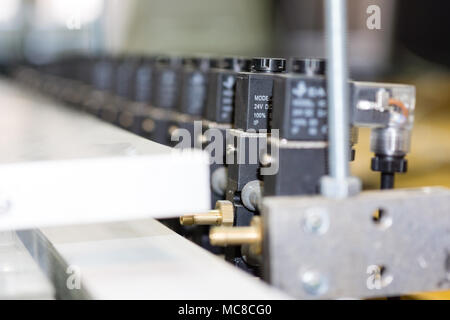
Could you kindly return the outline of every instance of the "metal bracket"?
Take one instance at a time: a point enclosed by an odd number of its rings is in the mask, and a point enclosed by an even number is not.
[[[443,188],[423,188],[417,189],[374,191],[364,192],[354,197],[345,199],[333,199],[321,197],[270,197],[263,200],[264,249],[265,277],[275,286],[298,298],[331,298],[354,297],[360,298],[398,295],[420,291],[441,290],[450,287],[450,190]]]

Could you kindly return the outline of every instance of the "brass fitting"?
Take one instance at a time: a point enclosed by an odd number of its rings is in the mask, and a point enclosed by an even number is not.
[[[216,202],[215,210],[211,210],[207,213],[190,215],[180,216],[180,224],[185,226],[196,225],[205,225],[228,226],[232,227],[234,220],[234,212],[233,205],[230,201],[224,200],[220,200]]]
[[[251,225],[247,227],[215,227],[210,230],[209,237],[211,244],[217,246],[240,245],[249,245],[249,250],[253,255],[257,255],[261,254],[262,250],[262,245],[263,231],[261,218],[258,216],[254,216],[251,221]]]

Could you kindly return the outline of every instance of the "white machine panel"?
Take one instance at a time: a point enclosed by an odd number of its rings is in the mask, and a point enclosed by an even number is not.
[[[258,279],[236,268],[174,232],[153,219],[135,221],[77,226],[54,227],[37,230],[17,232],[34,257],[52,280],[59,296],[64,298],[99,299],[275,299],[285,299],[289,297]]]
[[[177,216],[184,213],[205,211],[209,206],[209,177],[207,155],[198,150],[184,151],[174,150],[135,135],[36,94],[23,92],[26,90],[5,81],[0,82],[0,230],[22,229],[65,224],[78,224],[155,217],[161,218]]]

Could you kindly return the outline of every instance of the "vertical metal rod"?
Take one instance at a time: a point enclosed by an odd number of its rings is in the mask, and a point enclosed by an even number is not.
[[[329,109],[328,113],[329,133],[329,168],[331,178],[337,181],[343,181],[349,177],[349,109],[348,76],[346,39],[347,35],[346,14],[346,0],[326,0],[326,28],[327,40],[328,72],[327,76],[328,88]]]

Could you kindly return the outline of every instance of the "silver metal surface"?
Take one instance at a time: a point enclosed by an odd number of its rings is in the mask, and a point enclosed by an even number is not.
[[[371,134],[371,151],[378,155],[397,156],[404,156],[409,152],[410,146],[411,131],[405,128],[391,127],[387,127],[385,128],[376,128],[372,129]]]
[[[11,299],[54,299],[54,289],[50,282],[42,272],[20,240],[14,232],[0,232],[0,300]]]
[[[39,231],[20,231],[19,235],[47,275],[51,278],[57,290],[58,296],[64,298],[99,299],[275,299],[285,299],[289,297],[258,279],[251,276],[173,232],[154,219],[125,222],[79,226],[46,228]],[[79,289],[71,285],[70,278],[73,274],[74,269],[80,281]]]
[[[450,190],[442,188],[413,189],[363,192],[354,197],[343,199],[333,199],[321,197],[269,197],[263,199],[264,250],[265,256],[266,276],[272,284],[297,298],[338,298],[347,297],[360,298],[399,295],[422,291],[436,291],[450,288]]]
[[[174,217],[187,212],[203,212],[209,208],[209,172],[207,155],[200,151],[178,151],[147,140],[39,95],[30,93],[12,83],[0,80],[0,230],[20,228],[33,228],[52,225],[101,222],[152,217]],[[173,194],[177,194],[177,201],[173,201]]]

